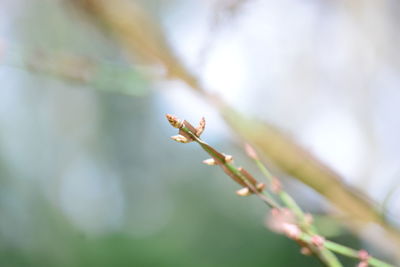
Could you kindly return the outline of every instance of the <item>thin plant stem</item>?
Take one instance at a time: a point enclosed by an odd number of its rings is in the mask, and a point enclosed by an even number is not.
[[[232,164],[224,161],[225,160],[220,160],[222,161],[224,166],[235,175],[241,178],[244,183],[251,189],[253,193],[257,194],[258,197],[269,206],[272,208],[280,208],[279,204],[272,198],[268,192],[264,192],[264,194],[260,193],[236,167]],[[213,149],[205,142],[193,134],[188,128],[182,126],[182,130],[191,135],[195,142],[197,142],[210,156],[214,158],[219,156],[214,149]]]
[[[297,218],[300,223],[301,231],[296,235],[295,240],[304,242],[324,264],[330,267],[341,267],[343,266],[333,252],[352,258],[360,259],[360,251],[358,251],[331,241],[326,240],[322,237],[317,235],[317,229],[311,222],[306,220],[306,217],[303,211],[293,198],[281,188],[276,192],[282,202]],[[258,197],[271,208],[282,210],[282,206],[276,202],[271,194],[265,190],[261,190],[254,185],[256,184],[243,174],[243,169],[237,168],[227,159],[225,155],[219,152],[207,143],[200,139],[200,135],[204,129],[205,123],[204,119],[199,127],[195,128],[185,121],[182,122],[172,115],[167,115],[167,117],[173,127],[178,128],[181,135],[177,136],[175,140],[181,142],[187,142],[194,141],[200,145],[224,171],[228,175],[241,184],[243,184],[254,194]],[[276,179],[261,161],[256,157],[252,157],[271,185],[275,182]],[[395,266],[382,261],[368,255],[367,261],[369,265],[377,267],[393,267]],[[192,129],[197,130],[194,133]]]
[[[333,242],[334,241],[325,240],[324,245],[324,247],[331,251],[344,256],[351,258],[359,259],[359,251],[340,244]],[[394,265],[387,263],[376,258],[371,256],[369,256],[368,263],[370,266],[379,267],[395,267]],[[304,233],[298,238],[303,241],[307,243],[312,241],[312,237],[308,234]]]
[[[187,127],[186,128],[184,124],[179,128],[187,134],[205,150],[212,158],[216,158],[226,168],[232,173],[241,179],[251,190],[254,193],[265,203],[272,208],[281,209],[280,205],[270,196],[268,192],[261,193],[255,188],[253,184],[249,182],[247,178],[232,164],[227,162],[220,156],[221,154],[197,136]],[[324,248],[317,249],[319,250],[314,249],[315,253],[323,263],[330,267],[342,267],[342,265],[334,254],[330,251]],[[297,211],[298,212],[303,215],[303,213],[296,203],[292,200],[289,200],[285,193],[284,197],[291,205],[296,207]],[[304,216],[301,217],[304,218]]]
[[[324,247],[331,251],[348,257],[355,258],[359,258],[359,252],[353,249],[336,243],[328,240],[324,241]],[[304,212],[291,196],[284,190],[279,190],[278,195],[283,203],[295,213],[300,219],[304,220]],[[277,179],[268,169],[261,161],[258,157],[252,157],[256,164],[260,170],[270,183],[272,183],[274,179]],[[373,257],[369,257],[368,263],[372,266],[387,267],[394,266],[384,262]],[[317,234],[318,232],[316,228],[313,224],[306,223],[311,231],[311,233]],[[311,242],[311,236],[302,241]],[[325,255],[328,257],[330,255]]]
[[[316,234],[318,233],[316,228],[315,228],[313,224],[306,222],[305,215],[304,211],[301,208],[296,202],[291,196],[289,196],[291,195],[281,188],[277,193],[277,194],[282,202],[298,217],[301,222],[301,226],[308,232]],[[261,161],[258,157],[252,157],[252,158],[255,162],[257,166],[269,182],[271,184],[275,182],[273,181],[278,179],[274,176],[272,174],[268,169]]]

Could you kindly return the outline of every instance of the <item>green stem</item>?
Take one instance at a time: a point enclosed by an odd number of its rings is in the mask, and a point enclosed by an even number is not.
[[[345,256],[358,259],[359,257],[359,253],[358,251],[353,249],[336,243],[331,241],[326,241],[325,243],[325,247],[332,251]],[[389,264],[373,257],[370,257],[368,261],[369,265],[379,267],[394,267],[394,265]]]
[[[328,250],[348,257],[355,258],[359,259],[358,251],[342,245],[335,243],[331,241],[325,241],[324,246]],[[300,207],[299,207],[295,201],[288,193],[283,190],[281,190],[278,194],[282,202],[296,214],[296,216],[302,220],[304,220],[304,213]],[[270,183],[275,179],[276,179],[262,162],[258,158],[254,158],[255,163]],[[392,267],[393,265],[384,262],[373,257],[369,257],[368,263],[372,266],[383,267]],[[314,225],[309,225],[306,221],[305,226],[307,223],[309,228],[307,232],[310,234],[318,234],[317,230]],[[324,256],[331,259],[331,255],[329,253],[323,252]],[[302,241],[311,242],[311,237]]]
[[[290,209],[297,217],[301,223],[301,225],[302,229],[309,233],[315,234],[319,233],[318,232],[314,225],[309,223],[305,221],[305,216],[304,212],[292,197],[285,191],[281,189],[278,193],[278,195],[284,205]],[[267,179],[270,183],[270,184],[273,183],[274,179],[278,179],[274,176],[273,176],[266,166],[257,158],[253,158],[257,166]]]
[[[240,178],[248,187],[254,193],[269,206],[272,208],[276,208],[281,209],[280,205],[270,196],[268,192],[264,191],[262,195],[248,180],[233,164],[226,162],[221,153],[220,153],[199,138],[186,127],[184,125],[180,128],[186,133],[189,134],[192,139],[196,142],[213,158],[218,160],[228,170],[234,175]],[[327,266],[332,267],[343,267],[339,261],[333,253],[325,248],[315,249],[318,256]],[[304,214],[301,209],[297,204],[287,193],[283,192],[281,198],[285,201],[283,201],[288,207],[293,209],[294,213],[303,219],[304,219]],[[264,167],[265,171],[269,173],[268,170]],[[272,175],[270,175],[271,179],[272,182]]]
[[[274,176],[272,174],[259,159],[255,158],[254,160],[256,164],[261,171],[271,184],[272,180],[273,182]]]
[[[324,247],[330,251],[345,256],[352,258],[359,259],[359,251],[356,250],[334,242],[327,240],[324,243]],[[395,267],[395,266],[388,263],[382,261],[374,257],[370,256],[368,260],[368,262],[370,266],[379,267]],[[307,243],[311,243],[312,241],[312,236],[308,234],[304,233],[298,238],[301,240]]]
[[[330,241],[325,240],[322,247],[317,247],[312,243],[312,238],[317,232],[313,224],[305,221],[304,213],[291,196],[285,191],[281,190],[278,195],[282,202],[299,218],[302,223],[302,227],[303,231],[298,239],[308,244],[309,244],[314,252],[318,257],[322,261],[329,267],[342,267],[342,265],[333,252],[349,257],[358,259],[359,257],[358,251]],[[241,179],[253,193],[254,193],[269,206],[272,208],[276,208],[281,209],[281,207],[268,192],[260,193],[250,181],[232,164],[226,161],[223,155],[199,138],[184,125],[179,128],[186,133],[206,151],[211,157],[215,159],[224,166],[225,170],[229,175],[233,175],[237,178]],[[271,183],[275,178],[263,164],[260,160],[254,159],[262,172]],[[392,265],[384,262],[370,256],[368,262],[371,266],[380,267],[395,267]]]
[[[327,266],[336,267],[341,267],[343,266],[335,255],[331,251],[327,249],[322,248],[320,249],[319,250],[319,257],[322,258],[327,265]]]
[[[254,193],[269,206],[272,208],[276,208],[281,209],[280,205],[275,201],[271,195],[267,192],[260,193],[236,167],[232,164],[224,161],[226,160],[221,157],[221,153],[218,152],[205,142],[192,133],[188,128],[182,127],[181,129],[191,136],[193,140],[199,144],[212,158],[217,159],[234,175],[243,181],[252,192]]]

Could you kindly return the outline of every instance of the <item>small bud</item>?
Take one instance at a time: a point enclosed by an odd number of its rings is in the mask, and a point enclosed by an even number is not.
[[[317,235],[314,235],[311,239],[312,244],[314,245],[318,248],[322,248],[323,247],[325,242],[325,238],[321,236]]]
[[[204,164],[212,166],[213,165],[217,165],[216,161],[212,158],[210,158],[203,161]]]
[[[257,154],[254,148],[247,143],[245,145],[245,151],[247,155],[251,158],[255,160],[258,160],[259,159]]]
[[[177,135],[173,136],[170,138],[177,142],[183,143],[187,143],[188,142],[187,138],[181,135]]]
[[[363,262],[359,262],[357,266],[358,267],[368,267],[368,262],[362,261]]]
[[[369,254],[366,250],[361,250],[358,252],[358,256],[361,261],[368,261],[370,255]]]
[[[275,177],[273,177],[271,183],[271,191],[276,194],[280,192],[282,189],[282,185],[280,181]]]
[[[263,183],[258,183],[256,186],[257,190],[260,192],[262,192],[265,188],[265,184]]]
[[[303,246],[303,248],[302,246],[300,250],[301,254],[308,256],[313,254],[312,253],[312,252],[310,248],[305,246]]]
[[[278,215],[282,212],[280,210],[276,208],[272,208],[271,211],[271,215],[274,217],[280,216]]]
[[[203,132],[205,128],[206,124],[205,118],[203,117],[202,117],[199,123],[199,125],[196,129],[196,132],[195,133],[197,137],[201,137],[200,136]]]
[[[282,208],[281,207],[281,211],[282,215],[286,217],[286,218],[290,218],[290,217],[294,216],[294,215],[293,211],[286,207]]]
[[[306,213],[304,216],[304,221],[307,225],[311,225],[312,224],[314,220],[312,215],[310,213]]]
[[[256,186],[258,183],[256,179],[248,172],[244,169],[245,168],[240,167],[238,169],[241,174],[246,178],[248,182],[254,186]]]
[[[249,188],[245,187],[243,188],[242,188],[236,191],[236,194],[240,196],[247,196],[251,195],[251,190],[250,192]]]
[[[184,143],[188,143],[193,141],[193,138],[187,133],[181,129],[179,131],[179,135],[180,135],[186,138],[186,142]],[[186,126],[185,122],[184,125]]]
[[[300,228],[296,225],[296,221],[295,216],[292,211],[286,208],[280,208],[282,209],[275,208],[270,210],[270,214],[267,218],[267,226],[273,231],[284,234],[288,236],[294,236],[296,235],[291,235],[297,230],[301,233]]]
[[[288,237],[292,239],[296,240],[300,237],[301,231],[299,227],[297,225],[289,223],[283,223],[282,226],[283,233]]]
[[[175,128],[181,128],[183,124],[183,121],[179,120],[176,116],[170,114],[166,114],[166,117],[169,123]]]
[[[224,159],[226,163],[232,163],[233,161],[233,156],[229,155],[223,155],[226,157]]]

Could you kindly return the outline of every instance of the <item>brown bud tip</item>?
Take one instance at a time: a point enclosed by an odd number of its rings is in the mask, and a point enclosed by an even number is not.
[[[258,160],[259,159],[257,154],[255,150],[252,146],[247,143],[245,145],[245,151],[247,155],[251,158],[255,160]]]
[[[175,116],[170,114],[166,114],[166,117],[168,121],[174,128],[178,128],[182,127],[183,123],[184,122],[180,120]]]
[[[250,188],[245,187],[243,188],[242,188],[236,191],[236,194],[240,196],[247,196],[251,195],[251,193],[249,189]]]
[[[204,164],[209,165],[216,165],[216,161],[212,158],[208,159],[207,159],[203,161]]]

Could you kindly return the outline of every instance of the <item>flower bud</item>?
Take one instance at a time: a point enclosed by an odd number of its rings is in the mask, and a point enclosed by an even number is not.
[[[212,158],[210,158],[203,161],[204,164],[212,166],[213,165],[217,165],[216,161]]]
[[[183,124],[183,121],[179,120],[176,116],[170,114],[166,114],[166,117],[169,123],[175,128],[181,128]]]
[[[223,155],[226,157],[224,159],[226,163],[232,163],[233,161],[233,156],[229,155]]]
[[[247,155],[251,158],[255,160],[258,160],[259,159],[257,154],[255,150],[252,146],[247,143],[245,145],[245,151]]]
[[[310,248],[305,246],[301,247],[301,251],[300,249],[301,254],[309,256],[310,255],[312,255],[312,252]]]
[[[289,223],[283,223],[282,226],[283,233],[288,237],[295,240],[299,239],[300,235],[301,235],[301,231],[300,229],[297,225]]]
[[[369,257],[369,253],[365,250],[361,250],[358,252],[358,256],[361,261],[368,261]]]
[[[248,196],[252,194],[249,188],[245,187],[243,188],[242,188],[236,191],[236,194],[240,196]]]
[[[262,192],[265,188],[266,185],[263,183],[258,183],[256,186],[257,190],[260,192]]]
[[[183,143],[187,143],[188,142],[187,138],[181,135],[177,135],[173,136],[170,138],[177,142]]]
[[[205,118],[203,117],[202,117],[199,123],[199,125],[196,129],[195,135],[198,137],[200,137],[200,136],[203,132],[205,128],[206,124]]]
[[[314,235],[311,239],[311,243],[316,246],[316,247],[321,248],[323,247],[325,242],[325,238],[321,236],[317,235]]]
[[[280,181],[275,177],[273,177],[271,183],[271,191],[276,194],[278,194],[282,189],[282,185]]]

